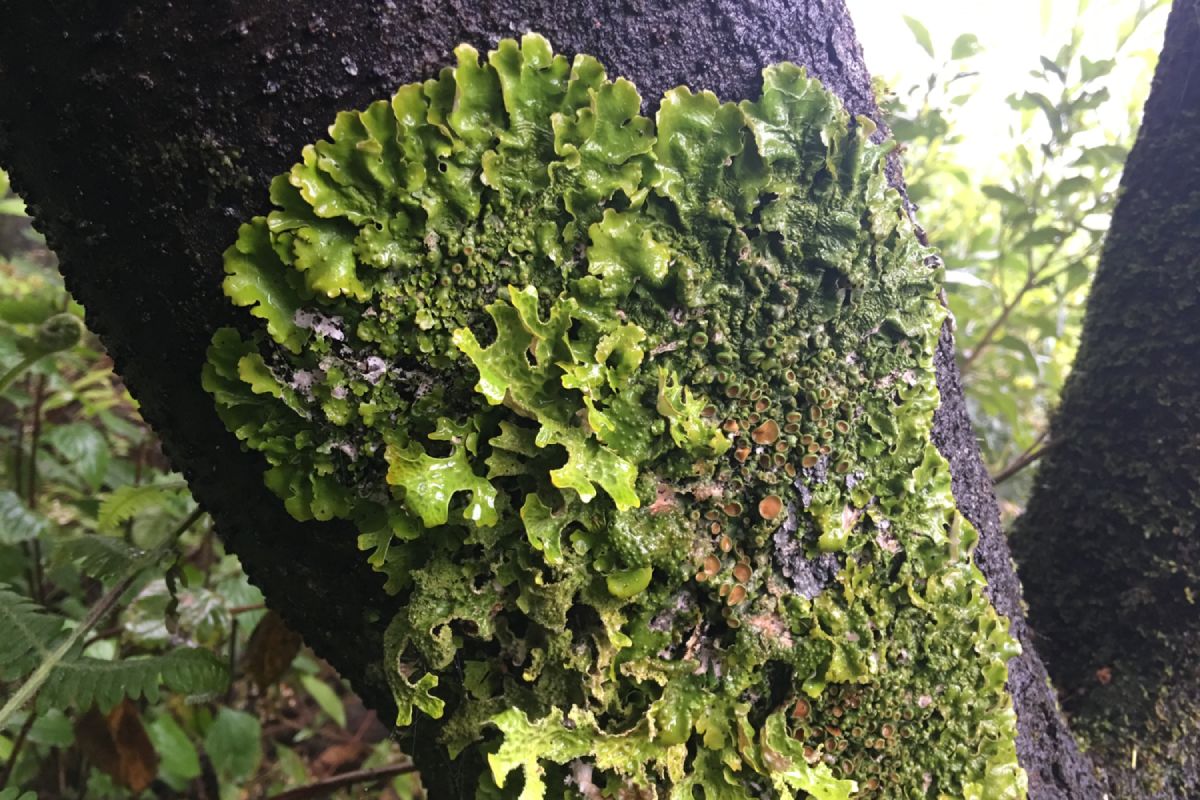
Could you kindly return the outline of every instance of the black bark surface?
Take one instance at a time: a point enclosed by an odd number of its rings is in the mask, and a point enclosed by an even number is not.
[[[1034,494],[1013,535],[1037,640],[1069,714],[1107,774],[1109,793],[1118,798],[1197,798],[1200,792],[1200,531],[1200,146],[1200,0],[1176,0],[1141,130],[1126,165],[1118,203],[1089,301],[1080,350],[1053,426],[1055,448],[1038,473]]]
[[[270,604],[382,714],[393,708],[377,661],[391,602],[359,553],[348,525],[296,523],[263,485],[259,456],[242,451],[218,420],[198,377],[212,330],[237,318],[220,291],[222,250],[234,240],[239,222],[267,209],[267,181],[297,160],[301,146],[323,136],[335,112],[390,95],[399,84],[433,76],[461,40],[484,50],[501,38],[536,29],[560,51],[593,53],[615,74],[635,81],[651,111],[663,91],[682,82],[732,100],[758,92],[761,67],[784,58],[805,65],[858,114],[879,117],[854,31],[841,0],[578,0],[571,3],[529,0],[477,6],[461,2],[349,0],[333,5],[315,0],[264,0],[253,4],[77,1],[67,4],[0,0],[0,156],[59,258],[69,288],[88,310],[88,323],[101,337],[164,447]],[[1009,668],[1022,731],[1017,747],[1035,798],[1100,796],[1058,713],[1020,615],[1018,587],[999,528],[995,501],[965,412],[947,329],[938,358],[944,404],[937,418],[937,444],[951,460],[959,505],[983,533],[978,555],[999,610],[1010,616],[1026,650]],[[437,763],[416,728],[404,740],[419,757],[435,798],[460,797],[473,766]],[[900,184],[899,164],[892,162],[891,179]]]

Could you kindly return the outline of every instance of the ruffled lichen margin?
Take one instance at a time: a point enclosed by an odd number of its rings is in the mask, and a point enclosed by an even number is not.
[[[275,210],[244,225],[226,256],[225,294],[259,321],[216,332],[202,378],[227,427],[270,462],[265,481],[298,520],[352,519],[366,557],[402,601],[380,656],[405,726],[415,713],[433,717],[450,753],[476,747],[490,754],[478,797],[597,797],[726,798],[1023,797],[1005,663],[1017,650],[970,557],[977,533],[954,509],[948,465],[929,440],[938,397],[932,359],[941,320],[935,258],[918,241],[865,117],[852,122],[836,98],[792,63],[766,68],[761,98],[734,104],[680,87],[665,94],[655,120],[641,116],[638,91],[585,54],[568,61],[536,34],[501,42],[482,63],[472,47],[458,47],[456,66],[358,112],[346,112],[270,190]]]

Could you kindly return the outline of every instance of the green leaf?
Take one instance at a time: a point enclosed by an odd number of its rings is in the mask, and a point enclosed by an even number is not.
[[[1028,206],[1027,200],[1010,190],[994,184],[986,184],[981,187],[981,192],[988,198],[999,202],[1011,209],[1019,211],[1025,210]]]
[[[1057,138],[1062,136],[1064,129],[1062,114],[1061,110],[1043,94],[1038,92],[1025,92],[1016,101],[1017,107],[1026,108],[1036,108],[1041,110],[1047,119],[1051,130]],[[1015,102],[1010,99],[1010,103]]]
[[[1056,75],[1060,80],[1065,82],[1067,76],[1065,68],[1061,66],[1045,56],[1040,56],[1040,62],[1045,70]]]
[[[30,355],[40,356],[67,350],[78,345],[84,332],[84,327],[79,315],[69,311],[54,314],[41,323],[35,331],[32,339],[27,343],[23,342],[19,345]]]
[[[934,49],[930,35],[926,27],[918,20],[910,16],[904,15],[903,20],[912,33],[916,41],[921,47],[931,58],[935,56]]]
[[[205,751],[211,760],[214,768],[222,779],[237,782],[244,780],[255,774],[262,759],[262,730],[258,719],[251,714],[222,706],[205,736],[204,743]]]
[[[0,298],[0,320],[14,324],[40,324],[56,313],[61,306],[61,298],[58,292],[42,291],[36,291],[26,294]]]
[[[42,656],[48,653],[63,627],[63,619],[48,613],[33,601],[0,586],[0,629],[5,630],[5,636],[0,638],[0,674],[6,682],[12,682],[20,679],[33,670]]]
[[[38,800],[38,796],[35,792],[29,791],[23,791],[19,788],[15,787],[11,787],[0,790],[0,800]]]
[[[52,708],[38,714],[29,731],[28,737],[30,741],[50,746],[64,748],[69,747],[75,740],[75,734],[71,719],[61,710]]]
[[[1089,264],[1083,261],[1076,261],[1067,267],[1065,273],[1066,277],[1064,291],[1069,293],[1085,285],[1091,277],[1091,269]]]
[[[75,422],[55,427],[46,433],[45,440],[87,485],[92,490],[98,489],[104,480],[110,457],[108,444],[102,432],[88,422]]]
[[[929,53],[929,58],[934,58],[934,41],[929,35],[929,31],[918,19],[905,15],[904,18],[904,24],[908,26],[908,30],[912,30],[912,36],[926,53]]]
[[[105,496],[101,503],[97,516],[97,523],[102,530],[114,531],[124,522],[151,508],[163,504],[186,489],[186,483],[179,481],[122,486]]]
[[[161,776],[174,784],[174,788],[181,789],[183,784],[201,775],[201,766],[197,749],[187,734],[179,725],[170,713],[163,711],[147,728],[148,735],[160,759],[159,768]]]
[[[302,675],[300,679],[302,684],[318,705],[339,727],[346,728],[346,713],[342,700],[334,689],[325,681],[314,675]]]
[[[1035,375],[1040,372],[1040,366],[1036,355],[1027,341],[1021,337],[1011,334],[1007,334],[997,339],[995,343],[997,347],[1012,352],[1022,359],[1026,370]]]
[[[1065,179],[1059,182],[1052,190],[1052,194],[1056,196],[1065,197],[1088,189],[1092,187],[1092,180],[1079,174]]]
[[[286,785],[297,785],[310,783],[311,777],[307,764],[307,758],[297,754],[294,748],[286,746],[276,740],[273,744],[274,766]],[[413,800],[402,796],[400,800]],[[298,741],[296,745],[303,746],[303,742]]]
[[[1102,88],[1093,92],[1083,92],[1073,101],[1068,106],[1068,110],[1072,112],[1077,112],[1085,110],[1093,110],[1098,108],[1110,99],[1111,95],[1107,87]]]
[[[10,490],[0,490],[0,544],[16,544],[37,538],[45,532],[50,524],[49,519],[39,512],[29,509],[18,495]]]
[[[156,579],[147,583],[128,606],[123,616],[123,622],[127,638],[139,646],[152,647],[169,647],[181,637],[217,648],[227,636],[232,623],[229,608],[235,601],[227,602],[223,596],[212,589],[199,585],[171,587],[165,579]]]
[[[1066,234],[1059,229],[1051,226],[1045,226],[1031,231],[1020,239],[1013,249],[1019,252],[1027,248],[1042,246],[1059,242]]]
[[[28,216],[24,202],[18,197],[9,197],[5,198],[0,198],[0,215],[21,217]]]
[[[1104,59],[1096,61],[1092,61],[1085,56],[1081,56],[1081,74],[1082,80],[1086,83],[1109,74],[1116,65],[1116,59]]]
[[[958,60],[968,58],[981,52],[983,48],[980,44],[976,35],[971,33],[965,33],[956,38],[952,46],[951,59]]]
[[[1127,157],[1129,150],[1125,145],[1108,144],[1085,148],[1080,156],[1073,162],[1071,166],[1089,166],[1101,168],[1122,165]]]

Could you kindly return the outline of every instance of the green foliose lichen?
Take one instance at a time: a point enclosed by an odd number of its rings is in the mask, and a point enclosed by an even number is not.
[[[382,654],[404,725],[419,713],[438,719],[445,747],[490,752],[481,797],[603,797],[710,798],[1023,797],[1005,662],[1017,650],[970,557],[976,534],[955,512],[947,464],[929,441],[937,394],[932,356],[943,313],[936,299],[938,274],[883,170],[884,146],[804,69],[785,63],[764,69],[761,98],[734,104],[680,87],[667,93],[653,122],[629,81],[610,81],[595,58],[556,56],[542,37],[503,41],[484,61],[467,45],[456,49],[457,65],[361,112],[345,112],[294,168],[271,184],[272,213],[247,222],[226,257],[226,293],[260,322],[216,333],[203,379],[229,429],[268,461],[267,483],[297,519],[352,519],[370,563],[402,599]]]

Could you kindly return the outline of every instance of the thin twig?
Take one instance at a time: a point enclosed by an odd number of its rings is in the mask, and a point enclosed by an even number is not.
[[[24,468],[23,464],[24,450],[24,438],[25,420],[20,408],[18,407],[14,415],[16,440],[15,444],[13,470],[13,490],[19,497],[23,497],[23,480]]]
[[[1038,266],[1034,267],[1032,249],[1027,254],[1028,271],[1025,282],[1017,291],[1016,295],[1004,304],[999,315],[984,333],[960,366],[960,374],[965,375],[971,368],[981,352],[989,346],[1010,315],[1018,306],[1022,298],[1042,280],[1042,274],[1061,250],[1068,237],[1062,237],[1052,245]],[[1043,177],[1039,176],[1039,187]]]
[[[1046,442],[1044,446],[1037,446],[1047,438],[1048,432],[1043,432],[1034,443],[1019,457],[992,476],[992,485],[998,485],[1011,478],[1026,467],[1040,459],[1044,455],[1059,444],[1061,440],[1051,440]]]
[[[232,615],[237,615],[262,610],[267,607],[265,603],[257,603],[255,604],[231,607],[228,612]]]
[[[38,454],[42,425],[42,411],[45,399],[45,386],[46,380],[44,375],[38,375],[35,384],[35,396],[33,408],[33,425],[31,437],[28,471],[28,486],[27,505],[32,511],[37,511],[38,468]],[[34,537],[30,542],[35,584],[32,588],[34,596],[41,605],[45,603],[46,594],[40,541]]]
[[[3,790],[7,785],[17,761],[20,752],[37,715],[31,712],[24,722],[12,745],[8,759],[6,763],[2,774],[0,774],[0,790]]]
[[[0,393],[7,389],[23,372],[47,354],[43,353],[35,356],[28,356],[14,366],[0,377]]]
[[[36,509],[38,471],[37,473],[37,450],[40,445],[40,441],[42,425],[42,409],[45,398],[45,375],[37,375],[34,382],[34,395],[32,429],[30,444],[30,455],[28,468],[27,501],[30,509]]]
[[[327,796],[338,789],[355,784],[371,782],[417,771],[413,763],[388,765],[383,767],[347,772],[271,796],[268,800],[311,800]]]
[[[95,642],[114,637],[122,633],[125,629],[123,625],[114,625],[107,628],[96,632],[85,641],[81,650],[85,651]]]
[[[26,496],[24,490],[24,478],[25,474],[24,459],[25,435],[25,421],[24,410],[18,406],[15,413],[16,427],[16,440],[13,467],[13,490],[19,499],[23,500]],[[21,542],[21,548],[27,562],[25,567],[26,579],[31,595],[35,594],[37,582],[34,570],[34,552],[29,541]],[[3,388],[3,382],[0,380],[0,392]],[[28,380],[26,380],[26,388],[28,391]]]
[[[960,372],[963,376],[969,371],[981,352],[987,348],[1013,311],[1018,307],[1020,301],[1033,285],[1034,274],[1031,272],[1022,287],[1017,291],[1016,295],[1003,306],[1000,313],[987,329],[963,361],[960,367]]]
[[[232,704],[235,690],[235,683],[237,663],[237,649],[236,649],[239,619],[236,615],[232,615],[231,620],[229,643],[228,669],[230,678],[226,692],[225,701],[226,705]]]

